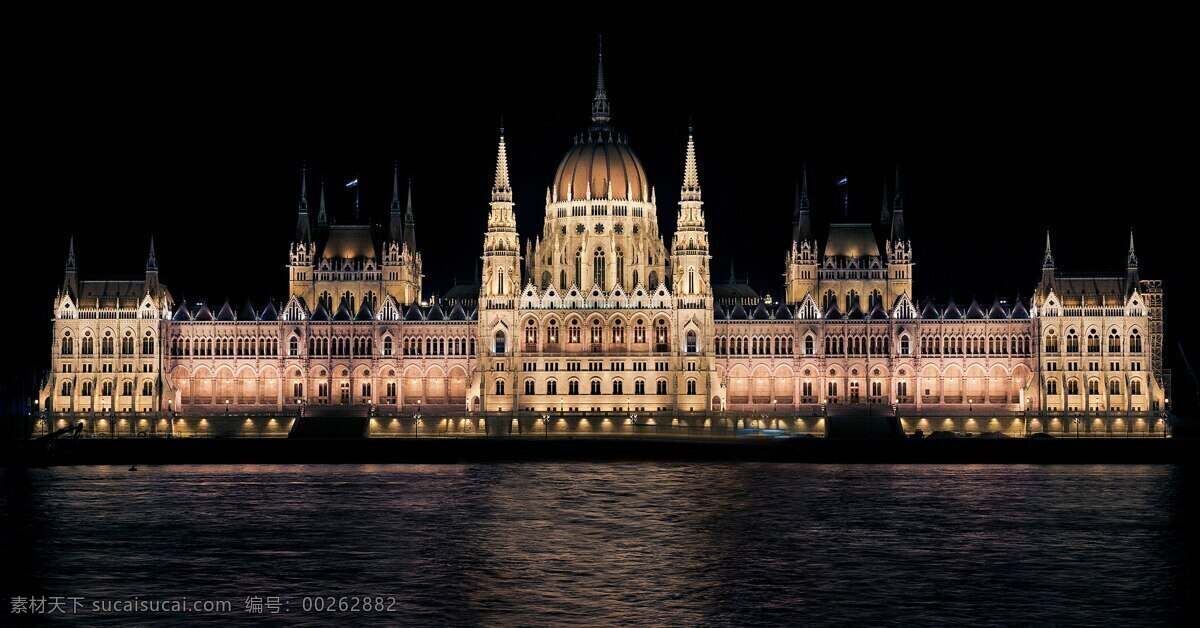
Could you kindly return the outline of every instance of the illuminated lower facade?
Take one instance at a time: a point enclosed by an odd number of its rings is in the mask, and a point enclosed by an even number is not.
[[[689,130],[675,231],[669,245],[659,231],[656,193],[625,137],[612,129],[601,64],[589,130],[577,136],[547,187],[541,233],[520,242],[502,130],[478,282],[433,297],[425,290],[410,193],[402,212],[397,172],[387,228],[329,221],[323,197],[314,223],[303,184],[294,240],[288,252],[288,295],[282,299],[244,305],[177,302],[160,282],[152,243],[143,281],[84,281],[78,277],[73,245],[53,312],[52,366],[38,399],[48,427],[84,419],[91,432],[278,435],[302,412],[370,414],[375,434],[478,433],[494,418],[516,431],[626,432],[756,426],[819,433],[836,417],[878,413],[899,418],[906,431],[1145,433],[1161,429],[1170,377],[1162,360],[1162,284],[1139,278],[1131,237],[1125,273],[1082,277],[1058,273],[1047,241],[1041,279],[1029,300],[936,304],[913,300],[913,249],[905,231],[905,210],[898,179],[887,225],[832,224],[822,244],[811,225],[806,178],[797,188],[791,249],[787,253],[781,298],[761,297],[742,282],[713,280],[694,139]]]

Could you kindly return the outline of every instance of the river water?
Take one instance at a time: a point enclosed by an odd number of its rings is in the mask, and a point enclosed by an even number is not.
[[[22,619],[49,620],[54,598],[65,598],[63,612],[89,624],[265,623],[395,625],[585,625],[1093,624],[1180,624],[1200,611],[1200,544],[1192,507],[1200,496],[1200,470],[1176,466],[893,466],[765,464],[553,464],[258,466],[71,467],[1,471],[0,531],[5,620],[16,620],[17,598],[48,599],[46,607]],[[183,598],[190,603],[226,601],[228,610],[151,611],[145,605]],[[132,610],[110,610],[132,602]]]

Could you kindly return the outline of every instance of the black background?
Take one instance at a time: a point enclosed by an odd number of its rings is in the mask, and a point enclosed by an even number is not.
[[[667,243],[673,229],[689,117],[693,118],[716,280],[727,280],[731,261],[758,291],[779,296],[790,232],[794,179],[807,159],[815,225],[823,240],[827,223],[842,219],[833,181],[849,173],[852,220],[878,221],[883,187],[900,161],[908,227],[917,259],[915,297],[964,303],[1030,295],[1038,278],[1047,228],[1061,270],[1122,272],[1130,229],[1135,230],[1143,278],[1166,279],[1170,359],[1180,402],[1188,379],[1174,344],[1192,348],[1197,340],[1186,321],[1197,300],[1190,263],[1195,159],[1180,150],[1194,145],[1194,125],[1184,122],[1186,73],[1167,30],[1149,44],[1111,35],[1116,27],[1139,33],[1139,16],[1114,17],[1101,28],[1011,14],[998,26],[984,16],[960,16],[962,27],[927,36],[881,19],[862,25],[851,15],[768,28],[741,25],[604,27],[608,90],[616,129],[626,134],[657,190],[660,222]],[[300,163],[311,161],[310,200],[315,215],[317,177],[326,177],[331,218],[349,223],[352,197],[341,186],[359,174],[366,214],[377,224],[386,221],[393,160],[414,177],[418,245],[425,259],[427,296],[470,277],[480,254],[500,116],[504,116],[521,240],[540,233],[545,190],[573,135],[588,126],[598,25],[514,34],[502,26],[425,34],[421,24],[350,27],[342,16],[327,24],[342,37],[325,38],[317,24],[281,34],[282,43],[270,44],[251,28],[181,36],[161,30],[139,38],[59,39],[16,63],[9,96],[21,112],[11,118],[7,263],[14,278],[3,314],[9,342],[2,369],[9,406],[32,390],[48,365],[51,302],[61,281],[68,237],[74,233],[82,278],[142,275],[150,233],[156,236],[162,278],[177,299],[244,302],[286,299],[286,249],[294,231]]]

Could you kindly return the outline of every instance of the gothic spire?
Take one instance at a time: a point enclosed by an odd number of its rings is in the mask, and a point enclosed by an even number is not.
[[[796,184],[795,191],[795,201],[793,227],[793,242],[806,241],[812,239],[811,234],[810,203],[808,194],[807,165],[805,161],[802,165],[802,173]]]
[[[149,255],[146,264],[146,270],[157,270],[158,266],[155,250],[153,234],[150,236]]]
[[[890,220],[890,214],[887,196],[886,181],[885,181],[883,186],[880,219],[880,224],[887,224]]]
[[[1127,256],[1126,289],[1125,291],[1127,295],[1136,290],[1140,282],[1138,264],[1138,260],[1135,253],[1133,234],[1132,228],[1130,234],[1129,250]]]
[[[69,247],[68,256],[65,269],[69,272],[72,272],[76,270],[76,257],[74,247],[74,238],[72,233],[69,242]]]
[[[403,220],[400,202],[398,176],[398,163],[394,161],[393,182],[393,194],[390,207],[389,218],[389,242],[401,242],[403,239]],[[411,206],[411,196],[410,198],[410,208]]]
[[[1047,229],[1046,236],[1046,241],[1044,258],[1043,263],[1043,268],[1055,268],[1055,261],[1053,257],[1051,249],[1050,233]]]
[[[319,206],[319,211],[317,219],[319,227],[326,227],[328,224],[325,199],[325,182],[323,176],[321,179]]]
[[[685,170],[683,182],[683,188],[681,192],[681,201],[701,201],[701,191],[698,176],[698,172],[693,133],[693,129],[689,125],[689,132],[686,150],[685,161]]]
[[[296,242],[307,242],[311,241],[311,237],[310,224],[308,216],[308,206],[306,186],[307,174],[307,164],[302,164],[301,188],[298,206],[298,212],[296,228]]]
[[[504,130],[501,126],[498,145],[494,184],[492,191],[491,198],[492,202],[512,202],[512,193],[509,176]]]
[[[410,173],[408,182],[406,211],[404,221],[404,242],[410,253],[415,256],[416,254],[415,229],[415,219],[412,200],[413,179]]]
[[[1130,233],[1129,246],[1127,258],[1127,267],[1132,268],[1136,268],[1138,265],[1138,260],[1135,251],[1133,230],[1131,228]]]
[[[899,162],[896,163],[895,184],[891,218],[892,223],[891,230],[891,239],[894,241],[901,241],[906,240],[905,217],[903,198],[900,185],[900,175]],[[886,185],[885,187],[885,210],[886,208]]]
[[[593,124],[593,128],[606,128],[611,118],[611,112],[606,93],[604,72],[602,42],[602,35],[600,35],[598,41],[596,85],[591,117]]]

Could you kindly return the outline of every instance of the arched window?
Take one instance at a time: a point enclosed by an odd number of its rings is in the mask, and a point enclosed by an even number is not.
[[[1051,329],[1047,331],[1044,341],[1044,351],[1047,353],[1057,353],[1059,349],[1058,344],[1058,339],[1055,330]]]
[[[1087,347],[1089,353],[1100,353],[1100,337],[1095,329],[1089,331],[1087,339]]]
[[[102,355],[112,355],[114,352],[114,341],[110,331],[106,331],[102,341]]]
[[[122,384],[122,396],[132,396],[133,392],[133,385],[134,385],[132,381],[123,381]]]
[[[579,383],[577,379],[571,379],[568,383],[568,394],[573,395],[579,395]]]
[[[61,342],[61,349],[60,351],[62,355],[73,355],[73,339],[69,330],[64,332]]]
[[[526,379],[524,382],[524,394],[529,395],[535,394],[535,383],[533,379]]]
[[[686,337],[686,353],[697,353],[697,334],[693,331],[688,331]]]
[[[62,382],[61,393],[59,393],[63,396],[67,396],[71,395],[73,387],[73,381],[67,380]]]
[[[1068,353],[1080,353],[1080,348],[1079,337],[1074,329],[1070,329],[1067,334],[1066,345],[1066,349]]]
[[[102,387],[101,394],[104,396],[111,396],[113,393],[113,381],[106,381],[102,383]]]
[[[134,351],[134,341],[132,332],[127,330],[124,335],[121,342],[121,351],[122,355],[133,355]]]
[[[688,379],[686,383],[686,394],[691,395],[696,395],[696,379]]]
[[[601,381],[598,379],[592,379],[590,382],[590,390],[591,394],[596,395],[601,394]]]
[[[1088,395],[1099,395],[1100,381],[1093,379],[1088,381]]]
[[[155,347],[154,336],[151,331],[147,330],[142,340],[142,355],[153,355],[155,352]]]
[[[1108,393],[1111,395],[1121,395],[1120,387],[1120,383],[1118,379],[1113,379],[1109,381]]]
[[[153,395],[153,383],[149,380],[143,381],[142,392],[142,396],[148,397]]]
[[[383,356],[391,356],[393,352],[393,339],[389,336],[385,336],[383,340]]]
[[[581,343],[581,330],[580,321],[577,319],[573,319],[569,322],[568,329],[568,343]]]
[[[576,250],[575,259],[575,282],[576,286],[582,287],[582,248]]]
[[[805,337],[805,347],[804,351],[806,355],[813,355],[815,351],[815,340],[813,336],[809,335]]]
[[[617,395],[623,394],[623,381],[620,379],[615,379],[612,383],[612,394]]]
[[[657,289],[658,285],[658,275],[656,271],[650,271],[648,276],[649,284],[648,288],[652,291]]]
[[[826,311],[833,307],[836,302],[836,296],[834,290],[827,290],[822,298],[822,310]]]
[[[592,321],[591,327],[590,342],[592,351],[599,351],[602,346],[602,328],[600,319],[597,318]]]
[[[1135,354],[1142,352],[1142,339],[1138,330],[1135,329],[1130,332],[1129,347],[1129,352]]]
[[[293,335],[289,340],[289,355],[294,357],[299,355],[299,340],[297,336]]]
[[[557,348],[559,341],[559,332],[558,321],[552,318],[549,322],[547,332],[547,344]]]
[[[91,396],[93,392],[93,382],[89,381],[84,381],[81,385],[81,396]]]
[[[632,286],[637,287],[639,283],[639,272],[635,269],[632,274]]]
[[[505,291],[505,287],[504,268],[496,268],[496,294],[503,294]]]
[[[503,379],[498,379],[495,383],[495,394],[499,396],[505,394],[505,383]]]
[[[624,329],[623,322],[619,319],[614,322],[612,333],[612,342],[616,345],[624,344]]]
[[[1109,353],[1119,353],[1121,350],[1121,340],[1118,332],[1115,328],[1110,331],[1108,343],[1108,349]]]
[[[656,383],[656,394],[662,395],[667,393],[667,379],[658,379]]]
[[[495,354],[503,354],[506,352],[505,339],[505,335],[503,331],[496,331],[494,338]]]
[[[1141,384],[1140,380],[1135,379],[1130,381],[1130,395],[1138,395],[1142,394]]]
[[[525,336],[524,341],[526,351],[535,351],[536,349],[538,338],[538,330],[535,321],[532,319],[527,319],[525,327]]]
[[[549,379],[546,384],[546,394],[551,395],[557,394],[557,382],[553,379]]]
[[[560,270],[560,290],[565,291],[567,288],[567,277],[566,270]]]
[[[900,341],[900,353],[903,355],[908,355],[910,352],[910,343],[908,335],[902,335]]]
[[[615,284],[625,286],[624,279],[624,252],[618,247],[615,252],[616,262],[616,271]]]
[[[688,271],[687,290],[689,294],[696,294],[695,275],[695,267],[689,267]]]
[[[633,343],[646,343],[646,331],[644,321],[640,319],[635,320],[634,336]]]
[[[669,344],[667,330],[667,323],[665,319],[659,319],[655,324],[655,350],[660,352],[669,351]]]
[[[1058,384],[1057,380],[1051,379],[1047,381],[1047,395],[1058,395]]]
[[[1077,379],[1068,379],[1067,382],[1067,395],[1079,395],[1079,387]]]
[[[90,331],[85,331],[81,343],[81,355],[92,355],[94,350],[93,339]]]

